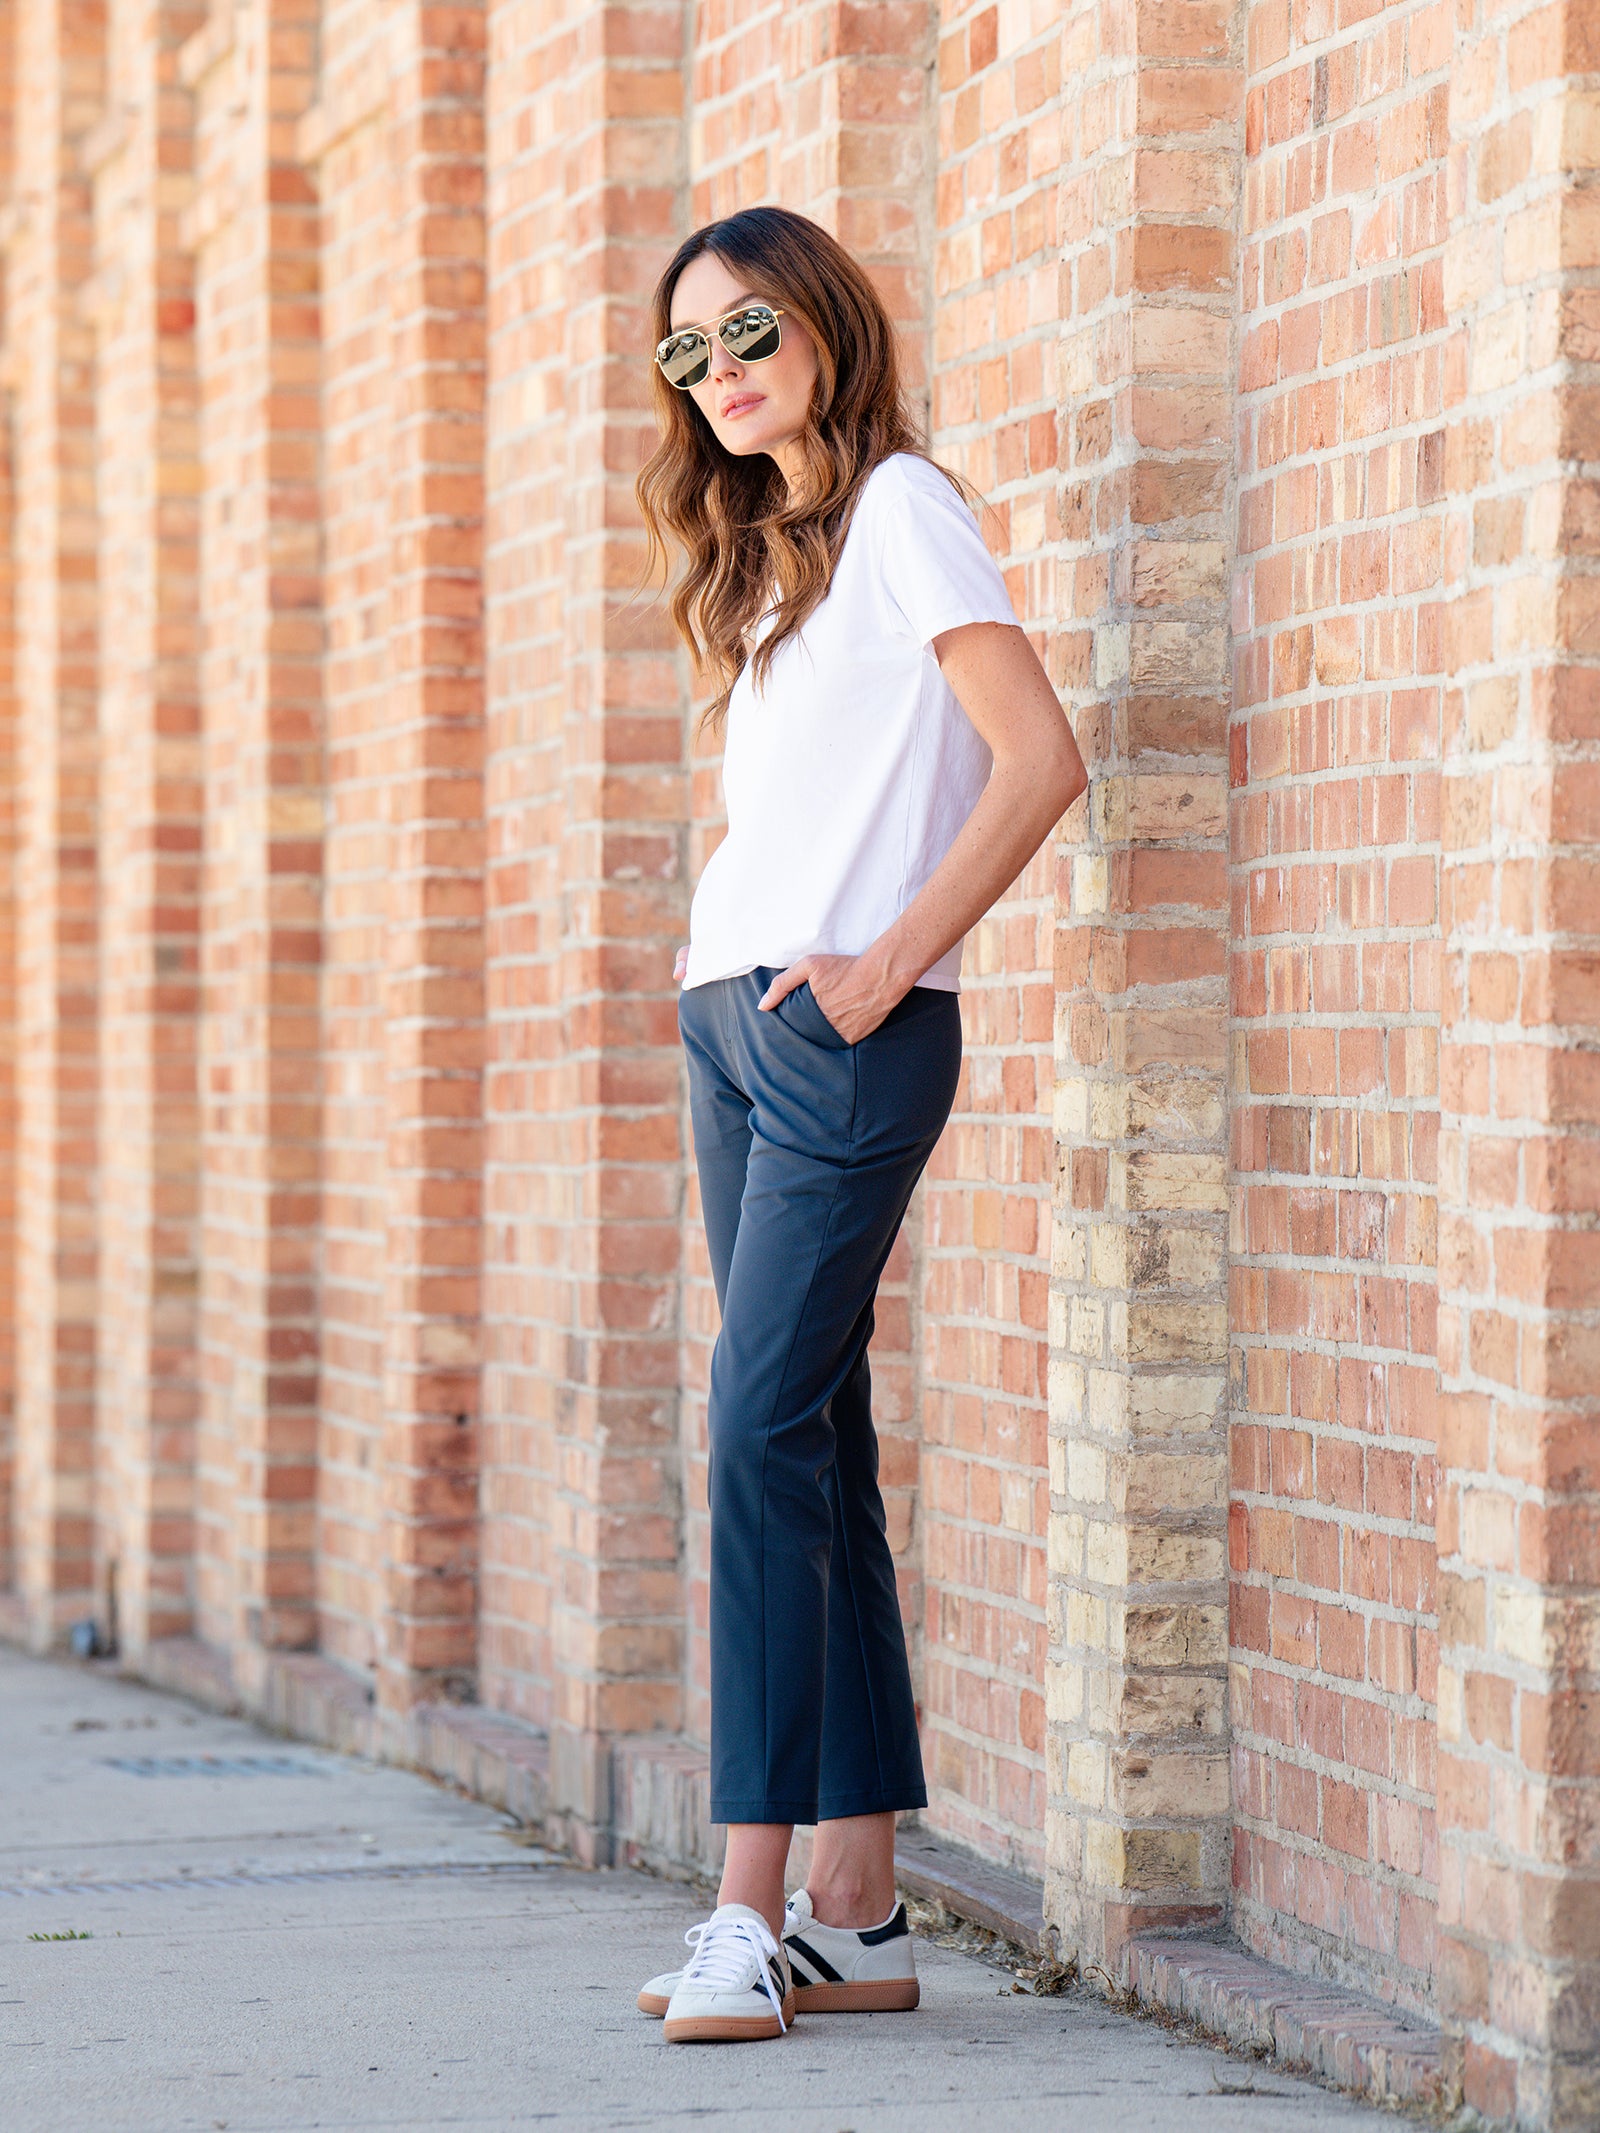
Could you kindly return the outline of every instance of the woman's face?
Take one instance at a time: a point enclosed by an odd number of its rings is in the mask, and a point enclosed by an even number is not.
[[[814,342],[799,321],[786,312],[781,321],[781,347],[775,356],[754,364],[742,364],[712,335],[710,368],[704,381],[689,390],[721,447],[736,456],[767,452],[791,479],[797,470],[789,450],[806,426],[818,366]],[[709,330],[716,321],[749,300],[772,301],[765,291],[746,282],[713,254],[706,253],[693,260],[680,276],[673,294],[670,324],[675,331],[691,324]]]

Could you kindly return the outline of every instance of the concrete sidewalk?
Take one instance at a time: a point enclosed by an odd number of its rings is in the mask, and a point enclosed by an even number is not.
[[[581,1873],[524,1844],[498,1814],[419,1778],[290,1743],[86,1668],[47,1664],[0,1649],[0,2126],[12,2133],[177,2133],[179,2129],[342,2129],[671,2128],[773,2124],[785,2133],[1061,2133],[1230,2133],[1236,2128],[1316,2133],[1375,2126],[1370,2110],[1113,2013],[1091,1993],[1044,1999],[1012,1993],[1010,1973],[941,1946],[920,1947],[924,2005],[912,2016],[812,2017],[771,2045],[674,2049],[631,2004],[641,1978],[676,1961],[681,1930],[704,1912],[690,1891],[631,1872]]]

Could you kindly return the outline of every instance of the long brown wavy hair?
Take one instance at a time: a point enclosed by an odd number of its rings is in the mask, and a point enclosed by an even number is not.
[[[895,330],[865,271],[825,229],[804,216],[776,206],[748,208],[702,228],[680,245],[653,293],[653,346],[670,333],[672,299],[681,273],[701,255],[714,254],[756,294],[803,324],[817,347],[818,372],[809,419],[800,440],[806,475],[794,498],[777,463],[763,452],[740,457],[724,452],[691,395],[669,387],[654,362],[650,374],[661,441],[637,479],[636,495],[649,535],[649,572],[669,571],[674,545],[686,562],[670,596],[674,624],[718,690],[705,722],[720,727],[732,689],[749,658],[752,629],[771,604],[776,618],[754,653],[753,678],[760,686],[779,647],[799,630],[827,593],[864,482],[881,460],[903,451],[928,456],[904,392]]]

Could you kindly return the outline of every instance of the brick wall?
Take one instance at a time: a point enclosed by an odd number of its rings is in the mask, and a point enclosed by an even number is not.
[[[15,1452],[15,1243],[17,1128],[16,1093],[16,1019],[14,1013],[0,1016],[0,1591],[15,1586],[13,1467]],[[15,678],[15,485],[10,419],[0,422],[0,971],[10,983],[16,971],[17,705]],[[0,99],[0,203],[9,203],[12,171],[12,115],[9,100]],[[0,9],[0,49],[14,54],[15,23],[9,3]],[[0,335],[5,331],[4,299],[0,296]]]
[[[383,1608],[381,1545],[385,1319],[385,1048],[386,908],[393,855],[388,781],[401,709],[392,660],[390,493],[397,397],[388,309],[397,273],[387,120],[391,37],[383,17],[354,0],[329,0],[320,13],[317,93],[295,136],[318,207],[321,307],[319,406],[323,745],[326,800],[322,854],[320,1028],[319,1384],[316,1581],[321,1647],[346,1664],[365,1667],[375,1657]]]
[[[16,1581],[34,1614],[52,1633],[95,1604],[94,1493],[95,1278],[99,1239],[94,1215],[97,1087],[97,536],[94,464],[94,336],[82,302],[95,251],[82,148],[101,106],[104,24],[97,7],[17,9],[10,81],[29,122],[15,129],[6,319],[12,361],[13,541],[16,639],[16,927],[12,988],[17,1126],[14,1328],[17,1421],[15,1543]]]
[[[938,456],[974,481],[1016,604],[1074,718],[1096,787],[968,945],[962,1088],[884,1285],[874,1354],[889,1499],[938,1832],[1039,1875],[1062,1944],[1109,1963],[1142,1925],[1222,1921],[1260,1951],[1442,2015],[1462,2095],[1533,2126],[1592,2123],[1594,2007],[1582,1830],[1593,1811],[1592,1163],[1591,660],[1595,63],[1585,6],[944,0],[495,0],[488,6],[0,0],[0,387],[0,969],[0,1571],[6,1620],[42,1645],[109,1604],[134,1665],[192,1631],[254,1696],[273,1652],[314,1650],[369,1689],[380,1729],[422,1702],[473,1698],[545,1734],[553,1832],[597,1859],[643,1770],[691,1771],[706,1735],[704,1391],[716,1317],[698,1222],[669,973],[691,886],[720,832],[718,779],[684,654],[634,589],[642,559],[630,484],[649,443],[644,300],[676,238],[714,214],[773,197],[816,213],[866,260],[892,308]]]
[[[201,913],[204,1025],[201,1037],[201,1414],[197,1437],[196,1624],[208,1641],[252,1652],[307,1647],[318,1637],[315,1548],[319,1412],[320,980],[325,802],[322,714],[318,212],[296,133],[315,92],[309,0],[275,0],[267,9],[213,11],[180,50],[179,76],[196,94],[196,179],[181,232],[194,257],[201,480],[200,655],[206,830]]]
[[[102,782],[117,800],[102,818],[99,970],[101,1271],[96,1395],[99,1586],[115,1586],[118,1629],[136,1643],[191,1628],[194,1437],[197,1416],[199,872],[203,828],[197,656],[198,487],[192,266],[178,227],[193,154],[192,102],[178,79],[178,50],[201,22],[198,8],[112,8],[107,27],[108,106],[84,146],[95,182],[96,270],[87,297],[98,335],[96,460],[103,626],[98,716]]]
[[[1596,1215],[1600,1210],[1596,861],[1600,690],[1595,528],[1600,235],[1600,26],[1587,6],[1460,9],[1451,76],[1450,234],[1447,252],[1445,632],[1440,1210],[1439,2001],[1463,2093],[1486,2116],[1560,2127],[1594,2124],[1600,2105],[1594,2010],[1600,2001],[1594,1846],[1597,1698]]]
[[[1415,2005],[1429,2001],[1434,1957],[1436,1605],[1434,1555],[1436,1157],[1438,1125],[1438,878],[1445,348],[1443,294],[1450,10],[1392,4],[1356,20],[1284,3],[1255,7],[1249,17],[1238,389],[1239,481],[1232,742],[1234,1203],[1232,1268],[1235,1915],[1255,1946],[1315,1948],[1319,1966]]]
[[[1095,779],[1087,822],[1058,896],[1056,1121],[1059,1135],[1052,1358],[1051,1809],[1047,1901],[1078,1943],[1107,1961],[1140,1926],[1216,1922],[1225,1896],[1227,1816],[1223,1604],[1226,1108],[1224,1068],[1225,844],[1223,737],[1226,714],[1232,253],[1241,72],[1237,24],[1221,9],[1157,11],[1137,23],[1117,7],[1082,5],[1068,17],[1062,210],[1061,366],[1068,635],[1060,678]]]

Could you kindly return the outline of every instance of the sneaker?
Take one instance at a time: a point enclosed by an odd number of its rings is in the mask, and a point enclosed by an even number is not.
[[[655,2018],[664,2018],[672,1996],[684,1973],[680,1970],[657,1974],[648,1980],[637,1995],[637,2006],[642,2013]],[[705,1922],[688,1927],[683,1938],[691,1949],[695,1948],[705,1930]]]
[[[784,1950],[790,1961],[798,2010],[818,2012],[908,2011],[920,2004],[913,1945],[903,1902],[881,1926],[858,1931],[824,1926],[814,1920],[808,1891],[802,1890],[788,1900],[784,1928]],[[675,1971],[652,1976],[637,1994],[639,2011],[654,2018],[663,2018],[683,1973]],[[685,1943],[695,1948],[706,1926],[697,1923],[685,1932]]]
[[[750,1907],[721,1905],[695,1934],[693,1955],[679,1976],[666,2009],[664,2032],[667,2042],[758,2040],[784,2035],[795,2014],[795,1990],[788,1959],[760,1914]]]
[[[789,1900],[784,1929],[784,1951],[791,1964],[798,2012],[870,2012],[911,2010],[920,2002],[913,1943],[904,1903],[899,1903],[883,1925],[861,1930],[828,1927],[814,1920],[808,1891],[800,1890]]]
[[[682,1970],[658,1974],[649,1979],[639,1991],[636,2004],[642,2013],[655,2018],[664,2017],[670,2000],[683,1975]],[[691,1949],[696,1947],[705,1929],[705,1923],[689,1926],[684,1935],[684,1940]],[[790,1899],[786,1914],[785,1935],[793,1914],[793,1899]]]

